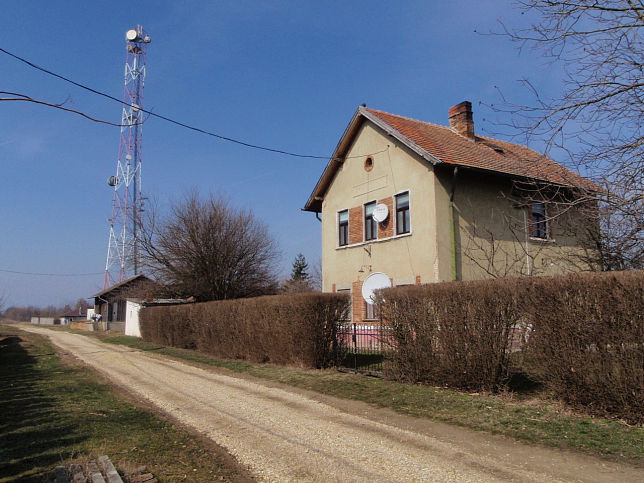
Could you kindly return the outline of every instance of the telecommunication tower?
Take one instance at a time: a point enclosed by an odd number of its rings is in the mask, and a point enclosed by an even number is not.
[[[116,174],[108,178],[108,185],[114,188],[112,215],[109,220],[110,228],[104,282],[104,288],[122,281],[128,276],[135,275],[140,272],[138,252],[138,242],[137,231],[142,211],[141,180],[142,176],[141,153],[142,142],[143,102],[144,85],[146,73],[146,48],[151,39],[139,24],[137,27],[126,32],[126,49],[127,53],[124,77],[124,97],[122,111],[120,138]]]

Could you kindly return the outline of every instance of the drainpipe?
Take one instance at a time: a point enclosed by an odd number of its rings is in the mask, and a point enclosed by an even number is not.
[[[526,263],[528,274],[530,276],[532,271],[531,266],[529,248],[529,234],[527,216],[526,209],[523,209],[524,226],[525,236],[525,243]]]
[[[315,212],[315,216],[318,221],[322,222],[322,221],[319,215],[320,214],[319,212]]]
[[[458,279],[457,266],[456,241],[456,230],[455,226],[456,218],[454,199],[456,184],[456,179],[458,172],[458,166],[456,166],[453,171],[450,199],[450,207],[449,211],[450,219],[451,241],[451,254],[452,276],[452,280],[456,281]]]

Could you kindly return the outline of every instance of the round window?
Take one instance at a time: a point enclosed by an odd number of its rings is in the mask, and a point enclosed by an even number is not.
[[[373,163],[373,158],[369,157],[365,160],[364,165],[364,169],[368,172],[372,170],[374,162]]]

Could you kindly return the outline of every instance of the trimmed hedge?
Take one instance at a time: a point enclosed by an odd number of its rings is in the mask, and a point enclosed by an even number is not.
[[[570,404],[595,413],[617,416],[634,423],[644,423],[644,271],[577,274],[557,277],[538,277],[449,283],[388,289],[383,291],[385,301],[381,303],[381,314],[391,328],[390,359],[386,365],[386,374],[395,379],[449,386],[464,389],[496,390],[504,385],[510,372],[511,340],[518,330],[522,336],[521,369],[534,380],[543,384],[552,394]]]
[[[555,395],[570,404],[598,414],[616,415],[634,423],[644,423],[644,271],[565,276],[535,281],[526,299],[525,309],[534,327],[524,350],[525,370],[535,379],[541,382]]]
[[[299,366],[313,368],[329,367],[332,363],[335,335],[338,322],[348,309],[349,299],[346,295],[332,294],[307,293],[210,302],[186,305],[144,308],[140,314],[141,337],[147,341],[181,348],[194,349],[221,358],[246,360],[252,362]]]
[[[493,281],[456,282],[389,289],[382,292],[386,301],[379,307],[385,325],[391,328],[390,351],[385,369],[386,375],[394,379],[460,388],[468,390],[496,390],[507,380],[509,356],[507,349],[512,327],[521,313],[514,296],[515,284],[510,278]]]

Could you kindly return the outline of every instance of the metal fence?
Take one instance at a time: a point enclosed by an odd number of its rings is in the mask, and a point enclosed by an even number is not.
[[[376,375],[382,373],[390,335],[390,329],[377,323],[371,325],[367,324],[348,323],[338,327],[336,338],[336,368],[366,373],[371,373]]]

